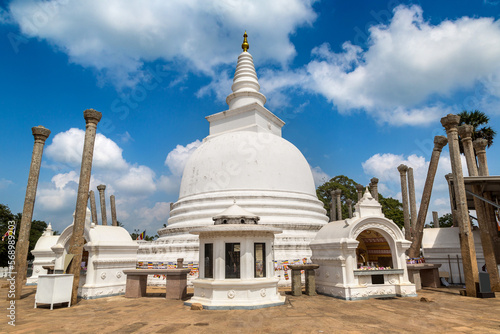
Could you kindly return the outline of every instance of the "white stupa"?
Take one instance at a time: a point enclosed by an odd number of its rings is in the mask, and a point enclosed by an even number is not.
[[[299,150],[292,144],[281,137],[281,129],[284,122],[263,106],[267,100],[261,92],[251,54],[248,51],[247,34],[242,45],[243,52],[239,55],[231,93],[226,99],[229,109],[206,117],[210,124],[209,136],[204,139],[202,145],[192,154],[185,167],[180,188],[179,200],[173,205],[167,227],[158,230],[160,238],[151,244],[142,244],[139,250],[139,261],[174,261],[181,256],[186,261],[198,261],[198,236],[189,233],[191,229],[212,225],[212,217],[224,210],[236,200],[240,206],[260,217],[260,224],[282,229],[283,233],[276,236],[274,248],[275,258],[280,261],[309,258],[311,254],[309,244],[316,234],[328,221],[322,202],[318,200],[310,166]]]

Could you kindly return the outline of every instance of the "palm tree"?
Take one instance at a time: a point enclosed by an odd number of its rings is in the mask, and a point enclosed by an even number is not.
[[[486,139],[488,142],[488,148],[493,144],[493,140],[496,134],[496,133],[490,126],[486,126],[490,118],[484,113],[480,111],[476,110],[472,111],[467,111],[465,110],[457,114],[461,117],[459,125],[466,124],[472,125],[473,129],[472,140],[474,141],[475,139],[482,138]],[[464,153],[462,144],[460,141],[460,152]]]

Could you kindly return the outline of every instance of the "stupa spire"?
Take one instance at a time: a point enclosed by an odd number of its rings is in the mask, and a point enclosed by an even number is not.
[[[243,52],[247,52],[248,48],[249,50],[249,45],[247,39],[248,36],[246,30],[243,36],[244,38],[243,44],[242,42],[242,46]]]
[[[260,87],[251,54],[247,51],[249,47],[246,30],[243,36],[245,37],[242,46],[243,52],[239,55],[232,86],[231,88],[233,93],[226,98],[226,102],[231,110],[248,104],[257,103],[264,107],[266,100],[264,95],[259,92]]]

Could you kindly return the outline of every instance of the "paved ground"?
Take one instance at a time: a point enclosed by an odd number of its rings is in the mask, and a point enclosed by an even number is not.
[[[23,297],[16,305],[16,326],[12,327],[7,324],[6,296],[7,292],[5,279],[0,279],[0,309],[1,313],[0,333],[219,333],[418,333],[500,333],[500,293],[493,299],[479,299],[459,296],[458,289],[428,289],[420,291],[418,297],[387,299],[374,299],[363,301],[348,302],[320,295],[312,297],[307,296],[293,297],[285,290],[281,291],[288,296],[284,306],[255,310],[211,311],[207,310],[193,311],[180,301],[167,300],[161,297],[161,288],[148,287],[148,298],[128,299],[121,296],[104,298],[93,300],[82,300],[76,305],[69,308],[58,306],[52,311],[47,307],[33,309],[36,286],[26,287],[23,291]],[[429,302],[421,301],[421,297],[425,297]]]

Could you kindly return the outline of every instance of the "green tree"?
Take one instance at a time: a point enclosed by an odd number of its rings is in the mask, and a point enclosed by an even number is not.
[[[18,239],[20,225],[22,214],[20,213],[14,215],[9,208],[9,207],[3,204],[0,204],[0,232],[2,236],[7,232],[8,228],[8,222],[14,220],[16,223],[15,238],[16,244]],[[47,226],[47,222],[38,220],[33,220],[31,226],[29,241],[29,245],[28,260],[33,260],[34,258],[31,252],[34,248],[39,238],[43,233]],[[7,253],[8,249],[7,239],[3,242],[0,241],[0,267],[5,267],[8,263]]]
[[[466,124],[472,125],[473,129],[472,140],[480,138],[487,139],[489,148],[492,144],[496,133],[491,127],[487,125],[489,121],[489,117],[484,113],[480,111],[476,110],[472,111],[467,111],[465,110],[457,114],[461,117],[459,125]],[[460,141],[460,152],[464,153],[462,144]]]
[[[353,200],[353,202],[357,202],[357,193],[356,186],[358,183],[344,175],[340,175],[333,178],[326,182],[322,185],[318,187],[316,191],[318,198],[322,201],[327,212],[330,212],[331,196],[331,191],[335,189],[339,189],[343,192],[341,194],[342,212],[342,219],[348,218],[348,209],[346,204],[346,200],[349,199]]]
[[[451,213],[448,213],[438,218],[440,228],[453,226],[453,218]],[[432,228],[436,227],[433,221],[432,221],[428,224],[426,224],[426,227],[430,227]]]
[[[386,198],[379,194],[379,202],[382,207],[382,211],[385,217],[393,221],[397,225],[401,228],[404,227],[404,220],[403,207],[402,203],[398,200],[390,197]]]
[[[323,203],[325,208],[329,213],[331,200],[331,191],[335,189],[341,189],[342,191],[341,197],[342,207],[342,219],[348,218],[348,209],[345,201],[349,198],[349,199],[353,200],[353,203],[357,202],[357,191],[356,186],[358,183],[344,175],[338,175],[317,188],[317,196]],[[391,198],[385,198],[379,192],[379,202],[382,207],[382,211],[387,218],[393,220],[400,228],[404,226],[404,218],[402,208],[402,203],[395,199]]]
[[[134,229],[134,232],[130,234],[132,239],[133,240],[137,240],[137,238],[142,232],[141,233],[139,229]],[[146,234],[145,235],[144,240],[147,241],[152,241],[159,237],[157,236],[159,235],[150,236]]]

